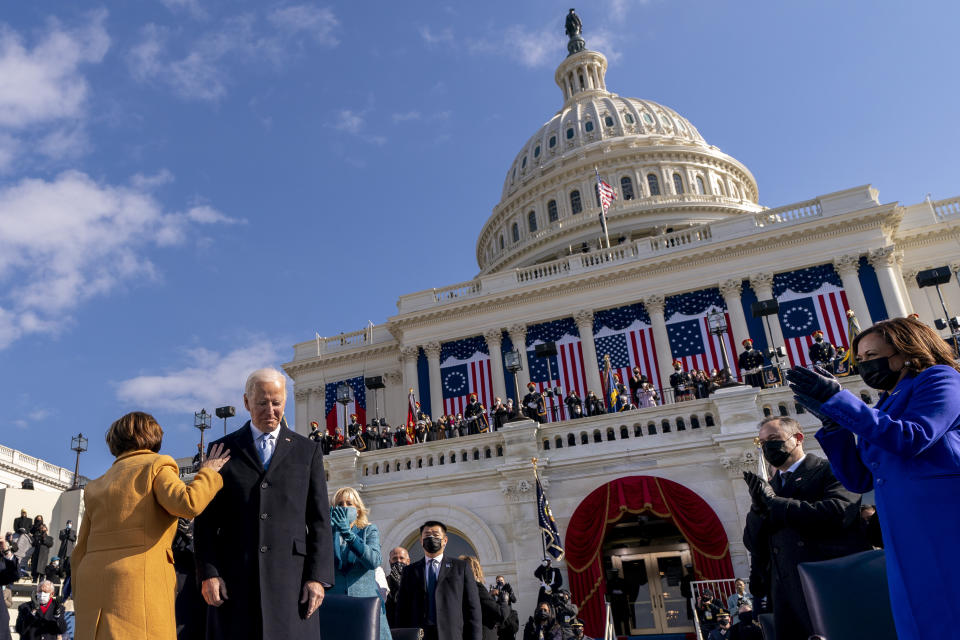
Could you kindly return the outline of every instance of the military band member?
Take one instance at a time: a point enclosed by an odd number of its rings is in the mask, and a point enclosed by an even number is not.
[[[405,446],[407,443],[407,432],[406,428],[404,424],[399,424],[394,433],[394,446]]]
[[[808,352],[808,356],[811,362],[821,366],[829,370],[832,366],[832,362],[836,356],[836,348],[831,344],[823,339],[823,332],[820,330],[816,330],[811,335],[815,341],[810,345]]]
[[[319,430],[319,423],[315,421],[311,421],[310,426],[311,430],[308,436],[309,439],[315,442],[321,442],[323,433]]]
[[[379,419],[374,419],[373,423],[367,427],[363,435],[363,438],[366,445],[366,450],[371,451],[379,449]]]
[[[690,375],[683,370],[683,366],[680,360],[673,360],[674,373],[670,377],[670,384],[674,392],[675,401],[686,401],[693,397],[691,385]]]
[[[492,427],[494,431],[500,430],[507,421],[507,410],[501,398],[497,397],[491,410],[493,421]]]
[[[347,436],[352,442],[356,436],[363,432],[362,425],[359,424],[357,414],[350,414],[350,421],[347,427]]]
[[[546,423],[546,408],[544,399],[541,393],[537,391],[536,384],[532,382],[527,384],[528,392],[524,397],[522,402],[524,415],[528,418],[540,423]]]
[[[763,386],[762,369],[764,359],[760,351],[754,349],[752,339],[748,338],[742,341],[744,351],[739,354],[738,361],[738,367],[744,375],[745,382],[750,385],[758,388]]]
[[[584,417],[583,410],[583,402],[578,396],[576,390],[571,390],[564,401],[567,407],[568,415],[570,419],[575,419]]]
[[[487,419],[485,407],[479,402],[476,392],[469,395],[469,400],[464,412],[465,420],[467,421],[470,434],[477,434],[485,432],[490,428]]]

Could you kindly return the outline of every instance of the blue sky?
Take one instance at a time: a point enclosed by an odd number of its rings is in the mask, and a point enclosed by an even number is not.
[[[97,3],[53,2],[8,3],[0,17],[0,330],[1,443],[70,467],[69,435],[82,431],[92,439],[81,470],[96,476],[112,462],[101,437],[112,420],[132,409],[154,412],[167,432],[163,452],[189,456],[196,441],[192,411],[241,402],[241,384],[251,368],[291,360],[292,343],[380,322],[395,312],[398,295],[466,280],[476,275],[475,237],[499,197],[506,169],[527,138],[562,105],[552,73],[565,54],[564,2],[404,3],[142,0]],[[608,89],[671,106],[695,124],[706,139],[748,166],[759,182],[761,203],[773,207],[870,182],[883,200],[910,203],[959,195],[955,32],[960,15],[957,3],[599,0],[578,8],[588,46],[609,56]]]

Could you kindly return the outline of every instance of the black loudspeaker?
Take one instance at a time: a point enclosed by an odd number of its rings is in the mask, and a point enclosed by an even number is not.
[[[368,389],[381,389],[385,387],[382,376],[376,376],[372,377],[368,377],[364,379],[365,387]]]
[[[557,348],[555,342],[547,342],[535,346],[535,355],[538,357],[546,357],[553,356],[557,355]]]
[[[948,266],[941,267],[920,271],[916,276],[916,280],[919,287],[925,287],[938,285],[948,283],[951,278],[951,272]]]
[[[771,299],[769,300],[757,301],[751,304],[751,312],[753,317],[757,318],[776,314],[779,309],[779,302],[775,299]]]
[[[27,490],[34,490],[34,483],[32,479],[28,478],[22,480],[21,488]]]
[[[237,414],[234,406],[225,406],[223,407],[218,407],[215,411],[216,417],[223,419],[233,417]]]

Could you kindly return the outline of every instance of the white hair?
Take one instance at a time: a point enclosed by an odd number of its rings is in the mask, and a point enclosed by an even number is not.
[[[275,368],[268,367],[256,370],[249,375],[246,381],[244,391],[245,395],[251,395],[255,385],[261,382],[278,382],[285,392],[286,378],[284,374]]]
[[[49,580],[42,580],[38,585],[38,592],[48,591],[52,593],[54,589],[53,583]]]

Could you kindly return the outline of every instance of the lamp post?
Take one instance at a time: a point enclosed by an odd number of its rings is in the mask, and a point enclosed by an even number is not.
[[[722,375],[725,381],[719,386],[723,388],[738,386],[742,385],[735,381],[732,375],[730,368],[723,335],[727,333],[728,327],[725,313],[714,308],[707,314],[709,332],[719,338],[723,363],[723,368]]]
[[[204,431],[211,428],[211,421],[212,415],[206,412],[205,408],[198,413],[193,414],[195,415],[194,427],[200,430],[200,463],[202,464],[205,458],[204,437]]]
[[[79,488],[80,484],[79,479],[79,461],[80,453],[85,452],[88,448],[88,439],[84,437],[82,433],[79,433],[78,435],[71,438],[71,450],[76,451],[76,456],[75,469],[73,483],[73,488]]]
[[[516,348],[504,353],[504,361],[506,369],[513,374],[516,397],[516,407],[519,412],[520,406],[520,399],[517,374],[522,368],[520,354]]]
[[[336,388],[336,401],[342,404],[344,417],[344,429],[346,432],[346,425],[348,424],[347,417],[347,406],[353,399],[353,393],[350,385],[344,382],[339,382]]]

